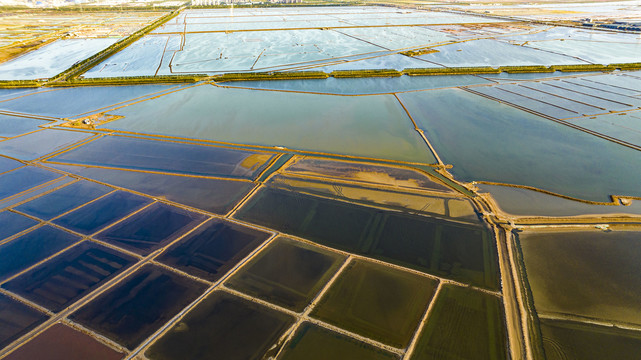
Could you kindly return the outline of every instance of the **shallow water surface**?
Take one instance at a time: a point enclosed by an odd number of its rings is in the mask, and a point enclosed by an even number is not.
[[[399,359],[399,356],[387,352],[383,350],[357,340],[307,322],[305,322],[298,328],[296,333],[285,348],[280,359],[287,360],[318,360],[341,359],[360,359],[383,360]]]
[[[32,166],[26,166],[0,175],[0,199],[18,194],[31,188],[54,180],[63,176],[63,175]]]
[[[217,290],[211,294],[201,302],[146,351],[145,355],[149,358],[155,360],[194,360],[212,357],[223,359],[261,359],[277,341],[282,334],[294,321],[293,317],[258,304]]]
[[[146,265],[128,278],[107,291],[71,315],[72,319],[112,339],[130,349],[134,348],[182,309],[192,302],[206,289],[206,285],[157,266]]]
[[[50,161],[68,164],[112,167],[127,169],[153,171],[202,176],[226,176],[234,178],[253,179],[265,168],[274,155],[273,153],[254,152],[216,147],[164,141],[157,141],[126,137],[112,136],[107,136],[95,140],[83,146],[69,151],[55,157]]]
[[[120,109],[113,113],[126,116],[125,118],[106,124],[101,128],[222,141],[230,143],[285,147],[299,150],[426,163],[434,163],[435,159],[419,135],[414,129],[411,121],[397,100],[392,95],[379,95],[352,97],[219,88],[209,85],[203,85],[170,94],[154,100],[147,101]]]
[[[24,134],[25,133],[37,130],[39,129],[39,126],[48,124],[48,122],[41,120],[5,115],[0,113],[0,136],[5,137],[11,137]]]
[[[91,234],[132,212],[150,203],[150,199],[130,193],[122,191],[117,191],[71,212],[53,221],[56,224],[84,234]]]
[[[226,286],[250,295],[258,297],[275,304],[300,312],[304,309],[338,268],[345,257],[301,242],[280,238],[273,243],[227,281]]]
[[[305,238],[332,247],[373,257],[430,273],[489,288],[498,288],[496,256],[496,250],[486,230],[478,225],[454,223],[425,216],[406,214],[396,211],[353,204],[271,187],[266,187],[249,200],[238,212],[235,217]]]
[[[507,359],[506,346],[506,331],[504,323],[504,316],[501,301],[498,297],[462,287],[450,285],[444,285],[438,296],[430,317],[418,339],[412,360],[448,359],[475,359],[484,360]]]
[[[247,181],[238,181],[179,176],[99,168],[87,168],[80,166],[72,166],[51,164],[56,168],[116,186],[122,187],[197,208],[219,214],[225,214],[233,208],[255,185]]]
[[[219,279],[270,236],[268,233],[216,219],[212,219],[208,222],[165,251],[158,259],[158,261],[182,270],[190,274],[212,281]]]
[[[39,223],[32,219],[13,212],[7,211],[2,211],[0,214],[0,224],[3,224],[0,228],[0,241],[11,236],[27,229]]]
[[[45,129],[36,132],[0,142],[0,153],[4,155],[13,157],[22,160],[32,160],[63,149],[71,146],[76,143],[80,142],[89,138],[95,134],[76,131],[66,131]]]
[[[319,302],[318,306],[312,311],[312,316],[392,346],[403,348],[407,346],[436,288],[438,282],[432,279],[373,263],[357,260],[349,265]]]
[[[18,237],[0,246],[0,280],[3,280],[37,263],[80,240],[80,237],[51,226],[45,225]]]
[[[641,281],[637,275],[641,272],[641,265],[638,260],[641,256],[641,232],[614,228],[613,231],[569,231],[523,232],[518,236],[522,251],[528,280],[534,299],[534,305],[538,313],[571,314],[586,317],[641,325],[641,315],[638,310],[638,305],[641,301]]]
[[[70,118],[88,112],[96,112],[102,108],[171,88],[174,86],[162,85],[138,85],[134,86],[114,86],[96,87],[90,86],[58,88],[52,91],[35,93],[8,101],[0,102],[0,109],[23,113],[57,117],[66,117]]]
[[[599,201],[610,201],[609,195],[628,195],[641,196],[637,180],[641,161],[637,151],[485,98],[458,89],[403,93],[399,95],[444,162],[455,165],[450,171],[457,178],[464,181],[481,180],[531,186],[554,192],[583,199]],[[607,170],[601,164],[608,164]]]
[[[84,360],[88,359],[97,360],[118,360],[123,358],[124,354],[113,349],[86,334],[61,323],[56,323],[45,331],[39,334],[27,343],[8,355],[5,359],[10,360],[28,360],[40,358],[46,353],[47,359],[52,360]]]
[[[0,347],[6,346],[38,325],[46,320],[48,316],[34,309],[3,294],[0,294]]]
[[[49,261],[2,285],[2,287],[53,311],[58,312],[90,292],[135,262],[135,258],[115,251],[111,249],[88,242],[84,242]]]
[[[541,319],[541,331],[543,339],[543,346],[548,360],[584,360],[617,359],[633,359],[638,357],[641,346],[641,334],[637,331],[631,331],[623,329],[589,324],[576,323],[568,321],[560,321]]]
[[[122,222],[98,234],[96,238],[139,254],[146,255],[179,237],[206,219],[205,215],[189,211],[162,203],[156,203],[136,214]]]
[[[106,194],[114,189],[100,184],[82,180],[57,190],[39,197],[16,207],[15,209],[26,214],[37,217],[44,220],[49,220],[81,205]]]

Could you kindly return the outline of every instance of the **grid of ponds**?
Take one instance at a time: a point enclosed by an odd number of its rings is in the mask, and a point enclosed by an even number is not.
[[[469,290],[502,301],[497,285],[494,245],[467,198],[434,172],[409,167],[298,155],[256,153],[223,147],[119,137],[98,138],[80,145],[72,144],[40,166],[23,165],[0,175],[6,184],[4,197],[18,200],[6,202],[0,217],[13,225],[3,229],[0,252],[3,257],[0,290],[14,313],[21,305],[27,313],[4,334],[5,346],[17,339],[20,346],[6,358],[25,358],[47,347],[57,357],[71,356],[65,346],[50,344],[54,338],[78,342],[79,354],[92,351],[108,360],[140,352],[153,359],[196,358],[213,352],[230,358],[257,357],[266,353],[288,359],[300,357],[303,350],[329,346],[338,356],[361,355],[384,359],[399,359],[424,326],[424,317],[443,280],[463,289],[470,282],[480,287]],[[299,213],[327,229],[326,235],[318,225],[309,236],[275,236],[282,226],[256,227],[261,221],[246,222],[241,215],[255,210],[253,203],[273,187],[285,188],[295,196],[318,196],[346,181],[339,197],[322,200],[328,210],[347,207],[376,218],[367,232],[381,238],[370,256],[381,258],[380,262],[346,251],[340,244],[322,245],[326,236],[348,230],[362,232],[357,223],[332,224],[320,214]],[[177,161],[154,162],[161,150],[137,154],[141,142],[171,147],[165,154],[195,161],[200,151],[210,151],[203,169],[222,178],[215,181],[252,185],[265,175],[274,179],[232,202],[231,212],[212,212],[208,207],[192,203],[190,209],[175,201],[130,189],[136,182],[151,176],[170,179],[207,180],[208,175],[184,173]],[[416,227],[407,231],[403,254],[386,244],[403,226]],[[112,155],[100,142],[113,141],[128,149],[128,157]],[[476,260],[460,241],[477,243],[488,255]],[[494,330],[503,333],[504,314],[487,313],[496,320]],[[420,245],[423,237],[436,239],[438,250]],[[341,317],[344,306],[353,308],[354,318]],[[346,303],[342,300],[344,291],[350,291],[354,301]],[[381,186],[397,189],[386,198]],[[236,324],[237,332],[228,332],[228,322]],[[413,208],[422,215],[401,214]],[[208,191],[227,191],[225,187]],[[406,317],[408,305],[413,313]],[[58,153],[55,143],[51,152]]]
[[[187,10],[117,54],[107,59],[86,73],[86,77],[107,77],[201,73],[214,74],[230,72],[275,71],[310,69],[320,70],[390,68],[394,69],[463,66],[492,66],[563,65],[601,63],[638,62],[641,58],[640,43],[633,35],[605,34],[592,30],[540,26],[488,17],[433,11],[406,9],[399,11],[382,7],[358,8],[347,15],[343,9],[328,7],[322,11],[314,10],[276,12],[245,9],[228,10]],[[432,53],[416,56],[400,56],[405,50],[431,48]]]
[[[638,313],[638,304],[641,298],[641,287],[635,275],[639,270],[636,251],[639,247],[639,228],[634,226],[613,226],[609,231],[595,230],[565,230],[561,229],[529,230],[518,234],[518,240],[540,327],[542,345],[549,359],[568,358],[595,359],[610,356],[625,358],[634,358],[641,343],[641,320]]]
[[[438,174],[433,148],[446,165],[452,162],[454,178],[485,180],[478,175],[487,165],[471,167],[453,157],[463,149],[447,150],[447,138],[437,116],[446,119],[449,101],[458,103],[458,111],[483,103],[494,122],[502,116],[536,122],[529,133],[546,126],[612,146],[620,154],[628,148],[558,124],[546,118],[476,95],[482,89],[508,87],[554,94],[561,84],[597,82],[628,93],[569,92],[567,98],[635,116],[634,102],[621,103],[621,96],[635,101],[632,74],[555,76],[533,81],[507,78],[491,86],[492,76],[469,76],[438,79],[345,80],[306,80],[291,84],[252,84],[233,84],[228,88],[206,84],[190,88],[124,87],[122,94],[71,111],[70,118],[102,113],[125,116],[102,125],[105,131],[119,131],[120,135],[105,135],[101,127],[96,130],[65,128],[13,134],[2,142],[18,141],[22,150],[31,136],[39,135],[35,154],[24,159],[40,158],[37,164],[25,165],[20,157],[3,157],[1,220],[12,225],[1,230],[0,255],[4,255],[0,291],[41,316],[7,334],[7,345],[18,338],[18,348],[7,355],[18,357],[37,350],[49,336],[79,337],[87,332],[95,338],[78,340],[115,358],[144,352],[149,358],[168,359],[214,353],[242,357],[266,354],[288,359],[300,357],[302,352],[327,346],[338,354],[361,354],[375,358],[470,357],[470,351],[486,359],[507,357],[507,331],[496,244],[493,233],[479,220],[477,206],[449,180]],[[188,136],[168,121],[180,117],[193,124],[207,124],[207,116],[184,116],[161,110],[155,119],[168,125],[146,121],[146,128],[119,129],[118,124],[144,125],[146,111],[172,103],[164,100],[212,91],[227,102],[239,93],[269,96],[267,103],[297,90],[317,99],[374,99],[382,95],[343,95],[350,86],[357,94],[382,84],[388,88],[380,92],[403,111],[403,127],[412,132],[415,123],[426,137],[416,144],[432,161],[406,162],[402,155],[385,161],[373,161],[338,150],[335,157],[303,148],[292,153],[286,148],[255,144],[241,133],[233,146],[220,141],[229,137],[209,138],[216,131],[202,129]],[[228,313],[245,314],[249,322],[239,327],[252,329],[250,346],[238,348],[239,336],[224,331],[227,318],[219,318],[217,327],[197,319],[201,316],[218,318]],[[619,208],[604,209],[536,192],[545,197],[542,213],[549,216],[550,201],[570,202],[560,215],[617,212]],[[10,110],[41,117],[53,114],[43,106],[37,109],[24,99],[40,93],[15,94],[4,103],[23,101]],[[499,188],[527,195],[528,190],[488,184],[479,186],[497,196],[499,204],[504,205]],[[601,197],[609,191],[587,192],[580,189],[576,197]],[[459,340],[476,338],[473,350],[457,346]],[[202,336],[220,332],[220,341],[210,345]],[[230,108],[221,118],[247,119]],[[544,320],[540,329],[567,329],[568,324],[549,325]],[[536,202],[526,205],[523,214],[536,215]],[[48,143],[47,136],[70,133],[70,140],[56,137]],[[143,137],[151,125],[163,130]],[[204,98],[185,108],[199,109]],[[548,330],[567,342],[561,330]],[[541,188],[556,186],[547,178]],[[635,214],[636,202],[624,211]],[[422,108],[430,108],[429,116],[423,117]],[[301,109],[312,102],[302,98]],[[34,246],[46,237],[46,246]],[[20,336],[34,338],[27,343]]]
[[[28,359],[46,351],[53,358],[156,359],[245,358],[492,359],[517,358],[514,305],[527,300],[538,342],[531,344],[548,358],[633,357],[641,343],[641,322],[636,306],[639,299],[638,228],[623,223],[636,221],[641,212],[638,182],[641,74],[619,71],[608,73],[484,74],[451,76],[308,80],[101,87],[0,91],[0,359]],[[216,62],[273,69],[299,61],[334,67],[340,54],[369,65],[391,55],[430,66],[501,65],[581,63],[580,52],[612,39],[609,34],[590,37],[593,31],[526,26],[470,15],[373,7],[343,8],[241,9],[231,18],[227,10],[188,10],[95,68],[88,76],[162,74],[165,65],[207,71]],[[539,50],[537,44],[560,39],[588,42],[587,48],[571,45],[563,55]],[[413,58],[398,54],[398,49],[440,44],[437,52]],[[538,230],[536,224],[575,221],[582,231]],[[227,60],[210,41],[244,41]],[[511,278],[526,273],[524,300],[517,301]],[[636,46],[623,38],[610,48],[634,58]],[[501,58],[486,49],[488,42],[510,54]],[[385,56],[358,60],[366,52],[379,52]],[[309,42],[319,34],[328,49]],[[609,224],[593,223],[598,216],[608,216]],[[84,118],[95,121],[95,127],[79,125]],[[284,40],[298,42],[295,51]]]
[[[56,75],[76,63],[106,48],[123,37],[131,34],[144,25],[163,15],[162,11],[117,12],[113,11],[66,12],[55,10],[28,11],[17,9],[5,9],[0,24],[0,72],[0,80],[20,80],[49,78]]]

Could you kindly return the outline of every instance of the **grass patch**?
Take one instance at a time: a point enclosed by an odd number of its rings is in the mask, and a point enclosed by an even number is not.
[[[225,74],[215,77],[215,80],[220,82],[227,81],[241,81],[264,80],[287,80],[310,79],[324,79],[329,77],[329,75],[323,72],[317,71],[303,71],[299,72],[270,72],[248,73],[231,73]]]
[[[335,78],[349,78],[372,77],[398,77],[404,74],[396,70],[392,69],[378,69],[376,70],[335,70],[330,74]]]

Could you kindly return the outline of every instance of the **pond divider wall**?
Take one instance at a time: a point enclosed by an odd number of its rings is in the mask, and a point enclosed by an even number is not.
[[[50,79],[51,82],[56,81],[63,81],[75,78],[98,64],[107,58],[133,43],[145,35],[178,15],[183,8],[180,8],[169,13],[159,18],[150,24],[106,48],[90,57],[78,62],[66,70],[55,76]]]
[[[511,73],[551,73],[556,71],[567,72],[611,72],[617,70],[641,70],[641,63],[622,63],[605,65],[595,64],[555,65],[550,66],[538,65],[487,67],[453,67],[431,68],[408,68],[401,71],[388,69],[336,70],[330,73],[320,71],[262,72],[229,73],[217,75],[195,74],[148,76],[130,76],[102,78],[78,78],[77,76],[108,56],[126,46],[119,42],[120,46],[117,50],[108,48],[97,54],[79,63],[48,81],[44,80],[22,80],[0,81],[0,88],[13,88],[75,86],[97,86],[163,83],[189,83],[212,80],[218,82],[246,81],[282,80],[326,79],[330,77],[339,78],[398,77],[404,75],[415,76],[497,74],[502,72]],[[154,27],[161,24],[156,21]],[[163,22],[170,19],[165,17]],[[102,53],[108,51],[107,55]]]

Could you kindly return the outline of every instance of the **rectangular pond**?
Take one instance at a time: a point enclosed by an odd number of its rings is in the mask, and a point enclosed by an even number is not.
[[[331,287],[311,313],[312,316],[348,330],[398,348],[405,348],[409,343],[435,291],[438,281],[407,272],[365,261],[357,260],[352,262]]]
[[[157,249],[181,236],[206,219],[205,215],[189,211],[162,203],[155,203],[145,209],[122,222],[96,235],[97,239],[101,240],[114,245],[142,255],[147,255]]]
[[[279,359],[288,360],[320,360],[329,358],[336,359],[359,359],[386,360],[399,359],[399,356],[392,354],[368,344],[360,342],[360,341],[307,322],[303,322],[299,327],[294,335],[283,351],[282,355]]]
[[[641,316],[638,311],[638,305],[641,300],[641,280],[636,276],[641,270],[641,266],[637,260],[641,254],[638,228],[626,229],[615,228],[611,231],[535,231],[524,232],[518,235],[528,279],[537,312],[552,314],[571,314],[588,318],[614,321],[641,325]]]
[[[0,114],[0,136],[5,137],[12,137],[40,129],[39,126],[48,124],[48,122],[41,120],[29,118],[12,116],[8,115]]]
[[[23,270],[39,262],[72,245],[81,239],[80,237],[51,226],[45,225],[18,237],[4,244],[0,245],[0,282]]]
[[[3,294],[0,294],[0,346],[2,349],[46,320],[48,316],[34,309]]]
[[[0,199],[15,195],[27,190],[33,187],[41,185],[56,179],[62,177],[63,175],[32,166],[26,166],[0,175]]]
[[[158,261],[177,268],[190,274],[211,281],[216,281],[248,255],[267,239],[271,234],[217,219],[212,219],[205,224],[168,249],[158,257]]]
[[[0,64],[0,80],[22,80],[47,78],[52,77],[70,67],[75,63],[80,61],[98,52],[114,43],[118,40],[114,38],[93,38],[89,39],[73,39],[59,40],[7,62]]]
[[[457,286],[444,285],[436,300],[426,324],[418,339],[411,360],[446,359],[475,359],[484,360],[507,359],[507,337],[502,303],[500,299],[492,295]]]
[[[2,285],[2,287],[36,303],[54,312],[59,312],[95,289],[134,263],[137,259],[108,248],[88,242],[83,242],[58,256],[46,262]]]
[[[185,137],[235,143],[289,148],[306,151],[340,154],[371,158],[380,158],[425,163],[434,163],[435,159],[422,139],[414,129],[411,121],[394,96],[383,95],[351,97],[218,88],[213,86],[203,85],[123,108],[113,113],[126,117],[105,125],[100,128]]]
[[[276,80],[254,81],[239,81],[218,83],[222,86],[300,92],[319,93],[343,95],[374,94],[380,94],[432,89],[471,85],[490,84],[490,81],[474,75],[451,75],[429,76],[409,76],[408,75],[389,78],[334,78],[306,80]]]
[[[93,200],[114,190],[114,189],[104,185],[84,180],[82,180],[66,186],[60,189],[44,195],[14,208],[23,213],[45,220],[49,220],[75,208],[83,204]]]
[[[77,209],[58,218],[52,221],[56,224],[87,235],[94,233],[113,222],[142,207],[152,202],[152,200],[138,195],[122,191],[117,191]]]
[[[206,285],[156,266],[146,265],[123,281],[119,283],[74,313],[70,317],[81,324],[95,330],[129,349],[133,349],[181,310],[197,298],[206,289]]]
[[[13,212],[7,211],[2,211],[0,214],[0,224],[3,224],[0,228],[0,241],[5,239],[38,224],[38,221],[32,219]]]
[[[204,146],[168,141],[155,141],[137,138],[113,136],[105,136],[79,147],[52,158],[52,162],[68,164],[99,166],[127,169],[175,173],[180,174],[203,176],[226,176],[234,178],[253,179],[263,170],[274,155],[273,153],[262,153],[208,146]]]
[[[249,200],[234,217],[281,231],[287,234],[297,235],[324,245],[373,257],[429,273],[488,288],[498,288],[496,252],[492,236],[480,225],[464,224],[384,209],[364,206],[270,187],[266,187]]]
[[[95,134],[85,132],[44,129],[36,132],[0,142],[0,154],[23,160],[33,160],[64,149],[89,138]]]
[[[99,168],[88,168],[80,166],[51,165],[56,168],[113,185],[148,194],[155,197],[160,197],[186,205],[219,214],[225,214],[233,208],[255,185],[248,181],[237,181],[179,176]]]
[[[168,360],[195,359],[212,356],[222,359],[256,359],[267,358],[269,351],[274,355],[274,347],[282,334],[294,323],[294,318],[288,315],[247,300],[223,292],[217,291],[211,294],[189,312],[162,337],[153,344],[145,353],[146,358],[157,360]]]
[[[69,87],[57,88],[51,91],[36,92],[25,96],[6,101],[0,103],[0,110],[6,110],[28,114],[64,118],[69,118],[90,112],[97,112],[103,108],[175,87],[167,85],[137,85],[135,86],[109,86]]]
[[[121,360],[125,354],[117,351],[88,335],[62,323],[56,323],[4,358],[8,360],[26,360],[40,358],[45,353],[53,359],[80,360],[90,359],[103,360]]]
[[[598,360],[607,358],[618,359],[635,358],[638,354],[638,350],[641,346],[641,332],[613,327],[602,326],[584,323],[543,319],[541,319],[541,331],[543,339],[543,347],[548,359],[569,359]]]
[[[531,186],[577,198],[599,201],[610,201],[609,195],[641,196],[641,190],[637,185],[637,169],[641,167],[641,159],[637,151],[571,128],[492,100],[457,89],[447,89],[402,94],[398,95],[432,144],[443,161],[454,166],[449,171],[460,181],[488,181]],[[602,164],[609,164],[606,172]]]
[[[301,313],[336,271],[346,257],[308,244],[284,238],[279,238],[244,266],[225,283],[225,286]]]

